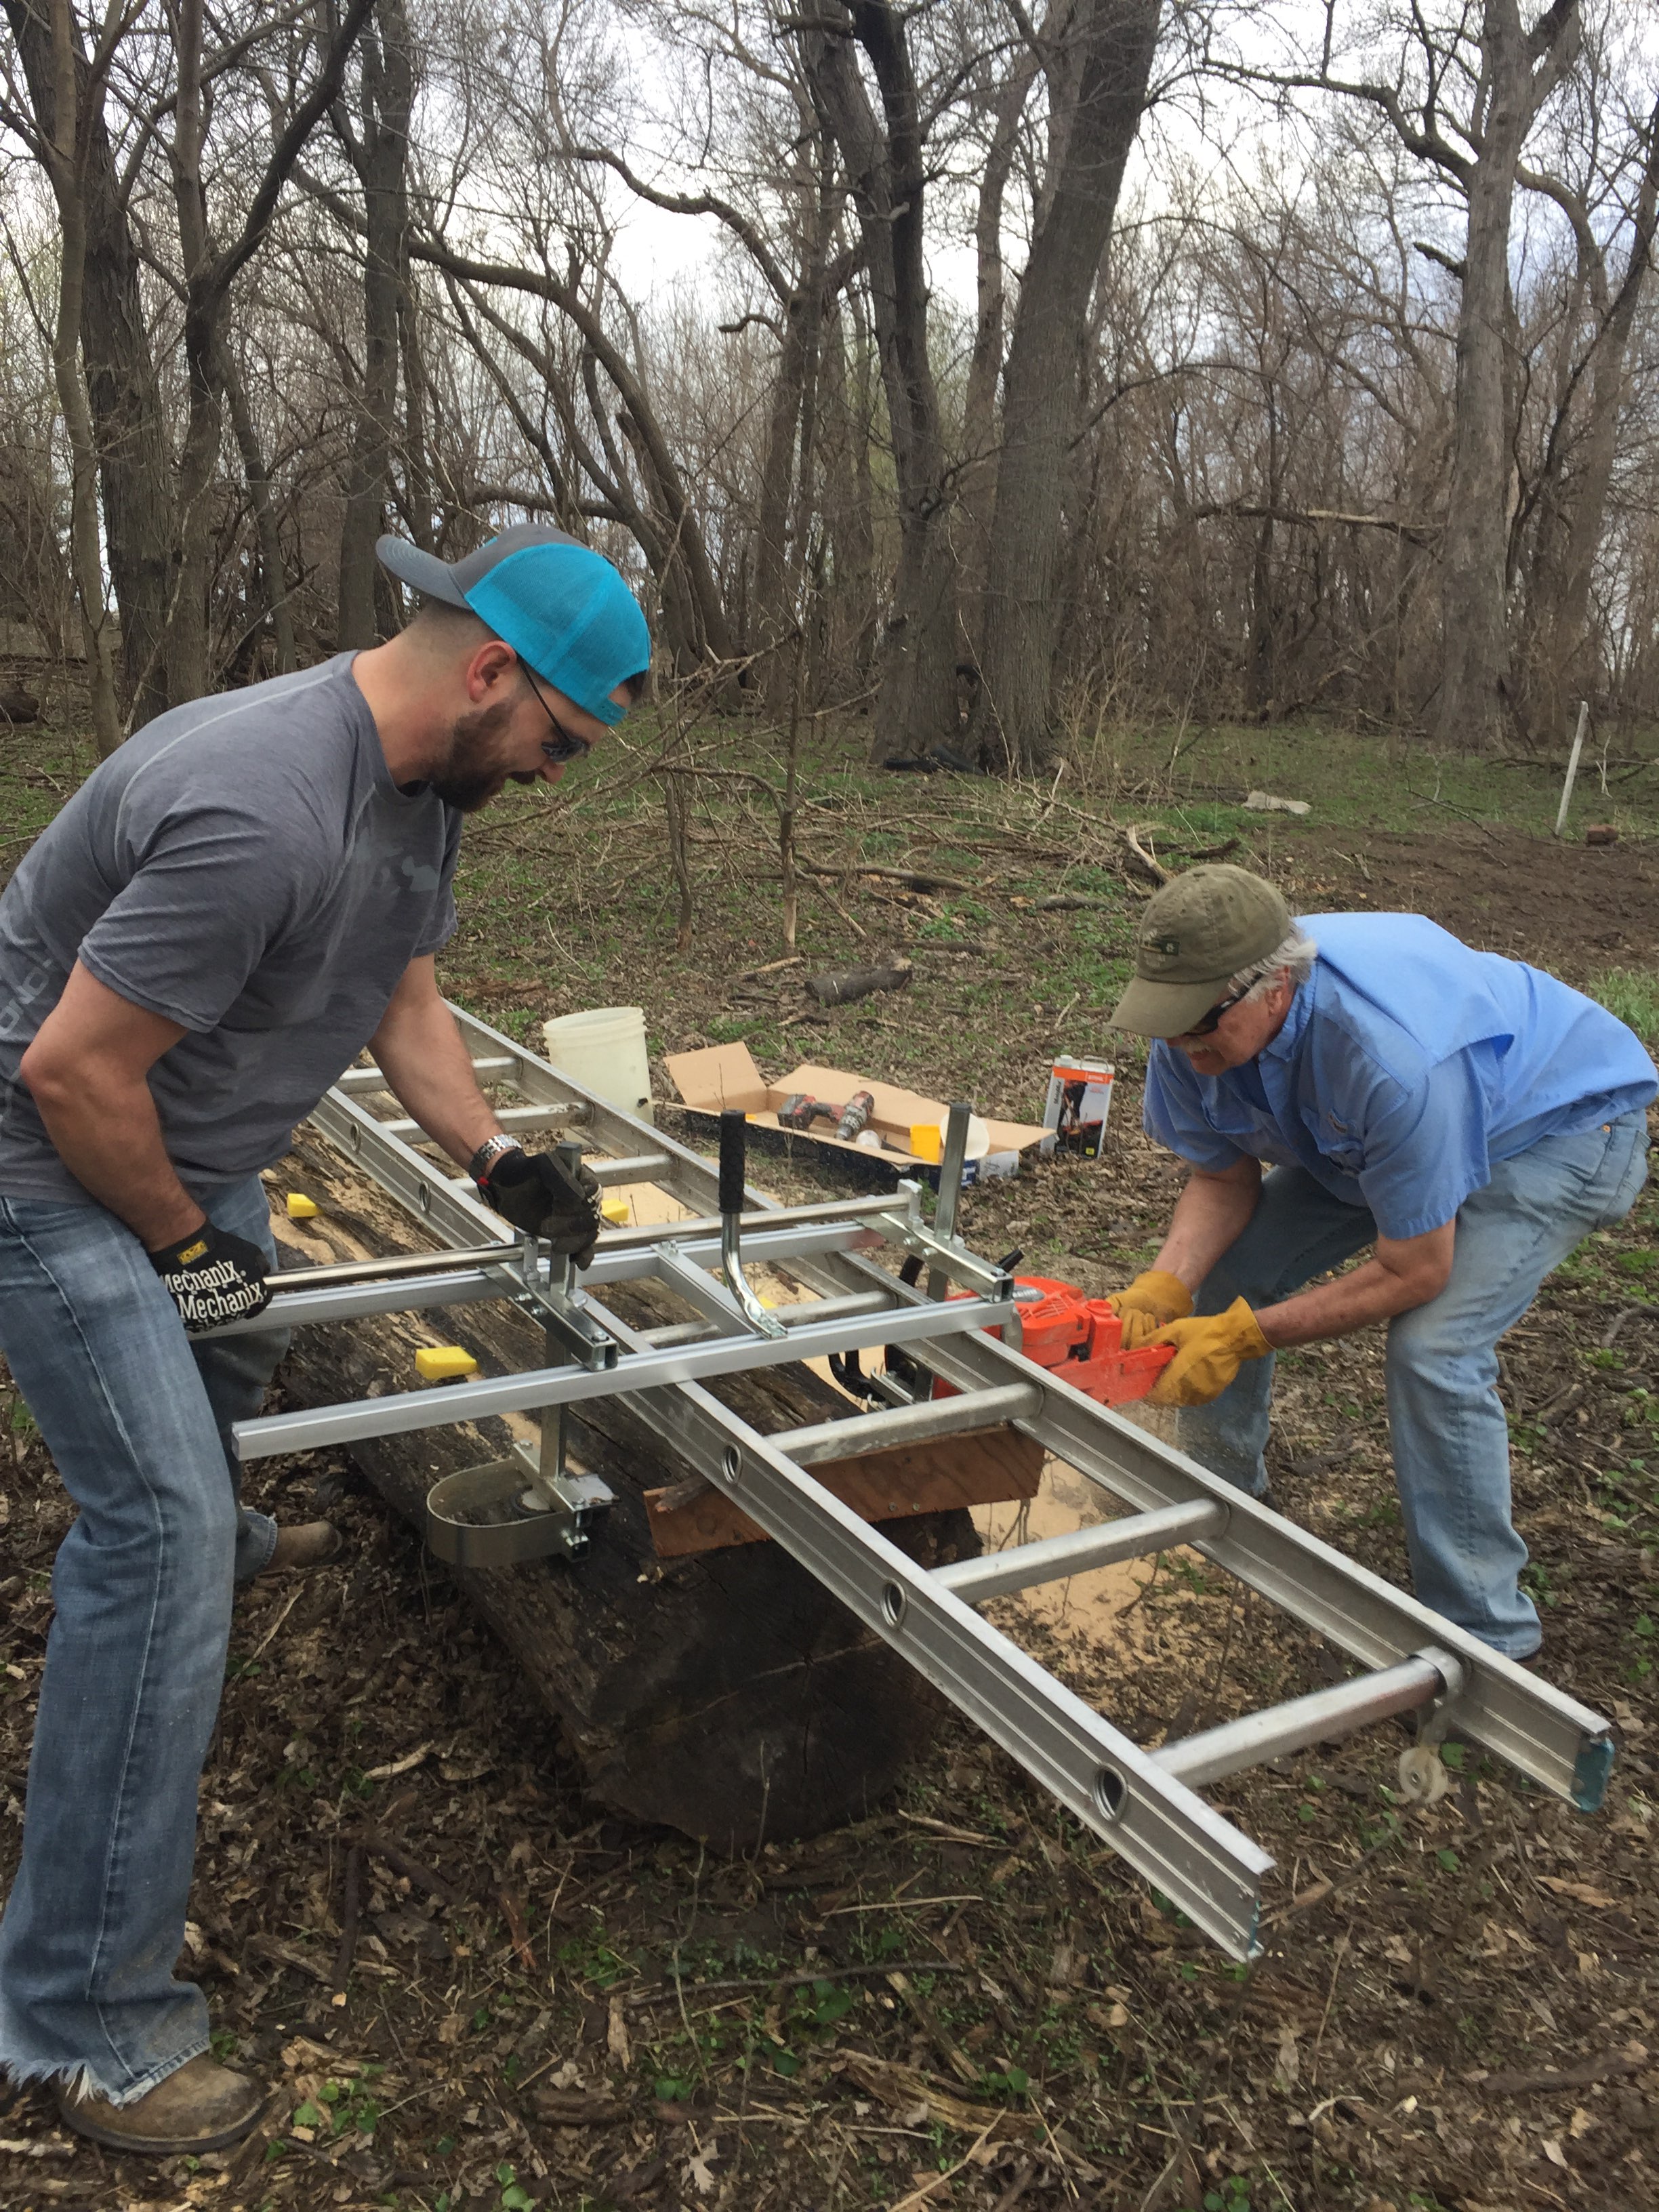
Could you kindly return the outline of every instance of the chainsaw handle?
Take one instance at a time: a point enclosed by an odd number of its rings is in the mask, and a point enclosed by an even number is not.
[[[746,1116],[743,1109],[723,1109],[720,1120],[718,1206],[722,1216],[739,1215],[744,1210],[746,1170]]]

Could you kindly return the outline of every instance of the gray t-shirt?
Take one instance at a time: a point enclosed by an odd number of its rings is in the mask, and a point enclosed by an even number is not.
[[[343,653],[321,667],[174,708],[145,726],[93,773],[34,845],[0,896],[0,1195],[91,1202],[52,1147],[18,1068],[26,1048],[59,998],[76,959],[111,991],[188,1030],[149,1074],[167,1152],[182,1182],[197,1199],[271,1164],[287,1150],[292,1131],[373,1036],[408,963],[441,946],[456,926],[451,888],[462,818],[424,787],[401,791],[392,781],[374,722]]]

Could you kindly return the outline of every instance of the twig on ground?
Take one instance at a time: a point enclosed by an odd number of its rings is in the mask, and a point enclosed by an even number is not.
[[[348,1981],[354,1957],[361,1911],[364,1854],[361,1845],[354,1843],[348,1850],[345,1865],[340,1936],[333,1968],[333,2005],[342,2007],[346,2003]]]
[[[971,2164],[1003,2117],[999,2112],[982,2130],[968,2152],[951,2166],[940,2172],[897,2201],[890,2209],[890,2212],[913,2212],[913,2209],[925,2204]]]
[[[537,1970],[537,1962],[522,1910],[512,1891],[503,1885],[495,1893],[508,1928],[512,1947],[526,1972],[534,1974]]]
[[[302,1579],[292,1593],[250,1656],[251,1659],[258,1657],[270,1643],[303,1594],[307,1585]]]
[[[677,1989],[694,1998],[717,1992],[750,1991],[811,1985],[819,1981],[831,1982],[886,1978],[896,1973],[961,1974],[970,1970],[965,1966],[945,1959],[886,1962],[872,1966],[836,1966],[828,1961],[809,1971],[790,1974],[689,1983],[669,1980],[631,1992],[625,2001],[629,2006],[654,2002],[670,1991]]]
[[[1659,1304],[1644,1302],[1627,1305],[1618,1311],[1608,1323],[1600,1340],[1601,1348],[1611,1348],[1626,1322],[1644,1315],[1659,1317]]]
[[[381,1860],[396,1874],[406,1879],[447,1907],[453,1907],[458,1901],[455,1893],[441,1878],[410,1856],[377,1832],[364,1828],[357,1831],[348,1839]]]

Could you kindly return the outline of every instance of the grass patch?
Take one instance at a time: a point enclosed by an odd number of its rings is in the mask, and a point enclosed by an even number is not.
[[[1590,980],[1589,992],[1601,1004],[1634,1030],[1650,1046],[1659,1042],[1659,978],[1642,970],[1617,968],[1604,971]]]

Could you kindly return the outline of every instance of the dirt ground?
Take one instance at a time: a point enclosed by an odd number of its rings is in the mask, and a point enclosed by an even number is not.
[[[897,1798],[855,1826],[732,1864],[593,1808],[532,1690],[345,1462],[260,1462],[250,1494],[288,1519],[325,1509],[349,1538],[341,1564],[241,1598],[220,1729],[204,1784],[199,1869],[184,1970],[207,1990],[221,2050],[272,2085],[268,2121],[240,2151],[155,2168],[107,2156],[64,2132],[39,2089],[15,2094],[0,2118],[0,2206],[398,2207],[805,2212],[957,2207],[976,2212],[1506,2212],[1650,2205],[1659,2193],[1652,1674],[1659,1495],[1659,1213],[1650,1196],[1628,1224],[1581,1247],[1504,1346],[1516,1497],[1552,1677],[1616,1719],[1620,1756],[1606,1810],[1583,1818],[1471,1752],[1431,1810],[1396,1798],[1397,1728],[1218,1786],[1214,1802],[1275,1855],[1262,1957],[1236,1968],[963,1723],[950,1725]],[[1270,862],[1299,907],[1408,907],[1576,981],[1659,955],[1658,847],[1564,848],[1450,817],[1432,834],[1326,831],[1274,844]],[[998,1617],[1144,1742],[1323,1680],[1315,1640],[1189,1556],[1140,1573],[1131,1609],[1006,1603]],[[793,1050],[1024,1115],[1053,1047],[1090,1049],[1091,998],[1046,918],[984,887],[980,965],[1018,972],[989,1052],[953,984],[756,1033],[769,1073]],[[1384,1574],[1404,1578],[1376,1332],[1282,1361],[1273,1473],[1282,1510]],[[969,1241],[1099,1290],[1145,1264],[1176,1183],[1139,1133],[1135,1067],[1127,1060],[1106,1161],[1051,1165],[969,1195]],[[0,1873],[15,1856],[33,1703],[51,1612],[49,1567],[70,1512],[27,1419],[15,1407],[0,1468],[6,1615],[0,1638]],[[646,1000],[656,1042],[671,1049],[731,1032],[734,974],[770,957],[725,915],[684,956],[594,964],[582,988],[502,980],[472,928],[452,961],[450,986],[481,1012],[551,1012],[612,993]],[[896,941],[937,923],[925,893],[879,909]],[[1109,922],[1120,952],[1136,905],[1126,886]],[[362,1909],[354,1945],[341,1945],[349,1884]]]

